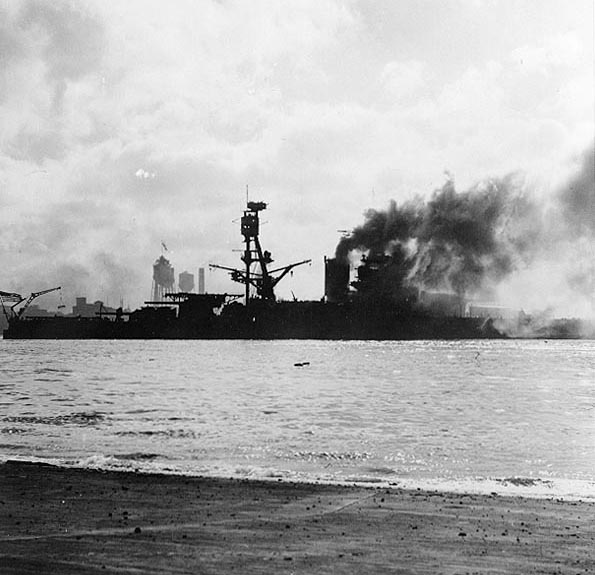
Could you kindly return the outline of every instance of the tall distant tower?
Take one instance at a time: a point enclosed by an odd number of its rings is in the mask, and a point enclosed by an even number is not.
[[[164,301],[164,294],[174,292],[175,280],[174,270],[169,261],[162,254],[155,262],[153,266],[153,301]]]
[[[205,269],[201,267],[201,268],[198,269],[198,293],[200,294],[204,294],[206,293],[205,286]]]

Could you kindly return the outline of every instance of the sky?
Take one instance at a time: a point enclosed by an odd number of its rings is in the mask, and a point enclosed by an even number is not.
[[[0,0],[0,240],[1,290],[28,293],[61,285],[64,303],[70,306],[76,296],[134,307],[151,298],[152,264],[164,250],[177,273],[209,265],[241,266],[239,219],[246,202],[246,186],[251,200],[268,202],[260,238],[279,266],[306,259],[313,261],[279,283],[279,296],[318,299],[323,295],[323,256],[333,256],[342,231],[361,225],[367,209],[385,209],[391,200],[405,202],[416,196],[429,197],[448,180],[463,191],[483,180],[519,173],[536,202],[547,207],[560,189],[575,180],[594,145],[594,10],[592,0],[305,0],[292,1],[164,0]],[[530,307],[535,301],[567,313],[584,313],[586,299],[576,311],[571,281],[560,271],[561,259],[579,268],[593,259],[593,234],[574,240],[572,254],[552,249],[511,277],[499,294],[508,303]],[[206,272],[207,291],[243,292],[222,270]],[[37,302],[48,308],[58,300],[50,294]]]

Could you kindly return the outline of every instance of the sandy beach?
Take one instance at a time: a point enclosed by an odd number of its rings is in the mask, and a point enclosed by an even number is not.
[[[388,489],[204,478],[79,470],[20,462],[0,464],[0,571],[4,574],[181,573],[418,573],[469,574],[586,573],[595,571],[595,507],[594,503]]]

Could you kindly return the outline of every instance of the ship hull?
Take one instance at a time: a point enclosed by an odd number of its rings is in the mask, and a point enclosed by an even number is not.
[[[337,305],[320,302],[284,302],[267,305],[246,307],[238,304],[230,306],[219,313],[181,314],[148,314],[125,321],[115,321],[104,318],[77,318],[67,317],[39,318],[23,318],[11,322],[4,334],[4,339],[234,339],[263,340],[286,339],[351,340],[481,339],[506,337],[494,328],[491,321],[481,318],[453,317],[437,317],[381,307],[350,305]]]

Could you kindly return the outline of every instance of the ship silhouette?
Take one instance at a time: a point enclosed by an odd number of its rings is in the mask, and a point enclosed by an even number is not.
[[[260,213],[267,208],[267,203],[248,201],[241,219],[241,232],[243,239],[242,267],[236,268],[212,264],[212,268],[227,271],[233,281],[243,286],[242,294],[174,292],[161,294],[160,301],[151,301],[135,311],[100,311],[93,317],[51,315],[40,317],[30,316],[22,312],[33,299],[57,288],[31,294],[27,302],[17,294],[7,294],[2,304],[9,326],[4,332],[4,339],[256,339],[391,340],[503,338],[507,336],[495,327],[494,318],[487,316],[473,317],[465,314],[465,303],[456,294],[433,294],[414,288],[394,290],[400,272],[399,262],[382,253],[366,253],[357,268],[355,280],[351,281],[349,264],[336,258],[325,258],[325,294],[319,301],[278,301],[274,289],[282,279],[296,268],[311,262],[306,260],[274,268],[272,254],[263,248],[260,239]]]

